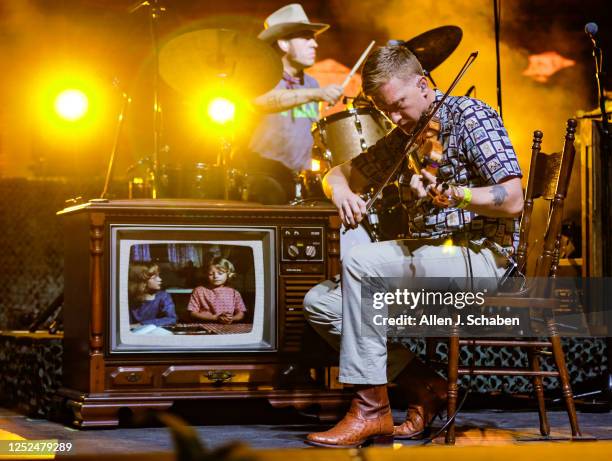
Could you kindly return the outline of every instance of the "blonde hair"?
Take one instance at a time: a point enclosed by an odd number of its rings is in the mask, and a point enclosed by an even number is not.
[[[362,89],[366,96],[372,97],[379,89],[383,85],[388,82],[394,77],[402,78],[414,75],[423,75],[423,69],[420,63],[416,57],[407,47],[399,45],[389,45],[377,49],[368,56],[363,67],[362,76]]]
[[[234,265],[228,260],[222,257],[218,256],[212,259],[208,264],[208,268],[213,267],[218,268],[226,273],[227,273],[228,281],[235,277],[236,274]]]
[[[128,281],[128,297],[130,302],[140,302],[144,301],[147,294],[148,294],[147,287],[148,281],[154,276],[159,276],[160,273],[158,264],[153,262],[135,262],[131,264],[130,263]]]

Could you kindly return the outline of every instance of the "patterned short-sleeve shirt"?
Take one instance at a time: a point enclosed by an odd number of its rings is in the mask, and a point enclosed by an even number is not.
[[[517,158],[502,122],[497,113],[484,102],[472,98],[449,96],[437,114],[441,124],[440,141],[443,147],[442,159],[438,163],[438,178],[450,184],[472,187],[488,186],[500,183],[508,179],[522,176]],[[494,218],[482,216],[470,211],[453,208],[442,209],[429,205],[416,207],[407,204],[409,219],[408,235],[412,238],[443,238],[460,234],[474,240],[485,238],[501,246],[511,254],[517,249],[519,235],[519,220],[515,218]],[[353,159],[351,164],[373,183],[382,183],[404,151],[409,137],[397,127],[366,151]],[[411,173],[405,169],[403,183],[409,182]],[[444,95],[436,89],[436,102]]]
[[[216,287],[211,289],[203,286],[201,286],[194,289],[188,304],[187,310],[195,312],[202,312],[206,311],[216,315],[225,314],[223,313],[234,315],[246,312],[246,308],[242,298],[239,292],[233,288],[225,286]]]

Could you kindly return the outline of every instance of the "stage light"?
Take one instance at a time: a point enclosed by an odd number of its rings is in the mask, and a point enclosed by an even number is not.
[[[311,162],[311,171],[315,172],[319,172],[321,169],[321,164],[320,160],[316,159],[312,159]]]
[[[235,104],[231,101],[225,98],[221,97],[217,97],[210,102],[208,106],[208,114],[215,122],[223,125],[233,120],[235,113]]]
[[[88,98],[82,91],[75,89],[68,89],[61,92],[57,97],[54,105],[56,113],[62,118],[72,122],[83,118],[87,112],[89,104]]]

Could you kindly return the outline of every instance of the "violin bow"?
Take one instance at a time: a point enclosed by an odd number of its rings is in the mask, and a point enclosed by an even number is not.
[[[420,174],[418,159],[413,158],[414,152],[410,152],[420,136],[427,128],[431,120],[438,111],[458,83],[478,56],[478,52],[476,51],[470,54],[463,66],[440,100],[420,118],[409,136],[409,140],[404,150],[404,154],[398,160],[389,174],[373,195],[371,195],[366,205],[366,211],[369,211],[372,206],[382,193],[383,189],[390,183],[391,179],[395,177],[407,155],[409,159],[409,166],[415,174]]]

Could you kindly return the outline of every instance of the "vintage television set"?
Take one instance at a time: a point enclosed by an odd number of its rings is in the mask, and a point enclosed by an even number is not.
[[[80,427],[117,425],[120,409],[168,408],[177,401],[197,399],[262,398],[277,406],[305,407],[318,404],[325,414],[346,399],[329,381],[329,366],[334,364],[334,353],[308,326],[303,315],[302,301],[309,288],[339,272],[339,220],[333,207],[324,206],[265,206],[241,203],[186,200],[95,200],[59,211],[65,234],[65,287],[63,385],[57,394],[72,411],[74,425]],[[193,290],[208,283],[210,264],[222,260],[233,268],[231,280],[227,280],[223,309],[235,309],[235,318],[211,321],[194,318],[192,310],[209,311],[211,299],[199,301]],[[160,276],[162,285],[152,286],[142,297],[143,281],[137,277],[144,272]]]

